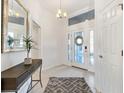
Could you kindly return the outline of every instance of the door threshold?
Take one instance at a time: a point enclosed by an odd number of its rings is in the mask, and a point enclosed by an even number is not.
[[[81,68],[76,66],[72,66],[72,67],[77,68],[83,70],[88,71],[88,69]]]

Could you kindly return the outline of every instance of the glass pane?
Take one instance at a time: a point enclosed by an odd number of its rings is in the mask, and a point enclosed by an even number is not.
[[[71,50],[71,35],[72,34],[68,33],[68,61],[72,62],[70,61],[72,61]]]
[[[90,31],[90,64],[93,65],[94,65],[94,40],[93,31]]]
[[[79,45],[75,42],[74,46],[75,50],[74,52],[75,56],[75,62],[82,64],[84,63],[84,48],[83,44],[81,45]],[[74,42],[77,37],[82,37],[83,39],[83,32],[75,32],[74,35]]]

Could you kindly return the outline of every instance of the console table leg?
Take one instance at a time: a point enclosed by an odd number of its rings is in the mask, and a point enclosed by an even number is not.
[[[32,86],[32,74],[31,76],[31,88]]]
[[[40,70],[39,76],[41,88],[43,87],[42,84],[41,77],[41,73],[42,67],[41,65]]]

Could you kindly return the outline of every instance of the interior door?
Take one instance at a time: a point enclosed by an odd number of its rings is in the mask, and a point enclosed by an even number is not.
[[[123,79],[122,67],[123,63],[122,55],[123,45],[123,25],[123,19],[122,10],[120,6],[119,7],[120,2],[117,0],[115,0],[109,5],[103,9],[99,15],[101,17],[98,23],[101,22],[95,26],[99,26],[99,31],[97,30],[98,35],[97,35],[100,46],[98,50],[99,50],[98,56],[100,73],[99,72],[99,77],[100,85],[99,83],[100,91],[103,93],[122,93],[123,85],[122,83]]]

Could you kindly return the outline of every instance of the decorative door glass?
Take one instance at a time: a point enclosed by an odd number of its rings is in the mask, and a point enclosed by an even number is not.
[[[78,64],[83,64],[84,62],[84,51],[83,38],[84,34],[83,36],[83,32],[74,32],[74,50],[75,62],[80,63]]]

